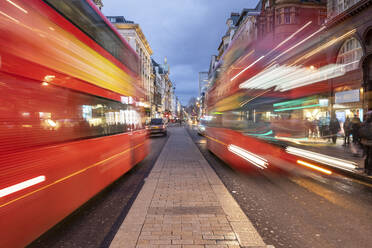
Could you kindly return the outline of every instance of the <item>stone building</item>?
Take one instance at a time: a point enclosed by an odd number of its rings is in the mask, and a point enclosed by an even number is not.
[[[365,112],[372,109],[372,98],[371,94],[372,88],[372,19],[371,15],[372,11],[372,0],[328,0],[327,5],[327,9],[326,32],[333,37],[339,37],[346,36],[341,41],[330,47],[327,51],[326,58],[329,63],[335,63],[344,65],[345,74],[333,80],[333,84],[340,87],[334,87],[335,101],[340,101],[336,94],[349,97],[348,102],[342,102],[345,112],[352,112],[362,118]]]
[[[169,77],[170,72],[166,57],[163,64],[159,64],[154,60],[152,60],[153,71],[153,75],[154,81],[152,82],[154,89],[154,102],[153,100],[155,110],[154,117],[159,117],[168,118],[172,116],[172,103],[174,96],[174,87]]]
[[[142,88],[144,89],[145,97],[143,100],[148,117],[151,117],[151,108],[150,103],[153,102],[152,85],[151,77],[152,71],[151,56],[153,52],[148,42],[139,25],[131,21],[126,20],[123,16],[107,16],[108,20],[116,27],[119,32],[127,41],[131,46],[137,53],[139,57],[140,61],[140,73]]]
[[[239,13],[231,13],[230,17],[226,20],[227,30],[225,34],[222,38],[220,44],[218,48],[218,54],[217,58],[220,59],[223,55],[226,49],[227,49],[231,42],[236,29],[236,24],[238,20],[239,16]]]
[[[257,21],[257,34],[259,39],[264,39],[270,47],[274,43],[276,44],[288,37],[308,23],[316,28],[324,24],[327,12],[325,0],[316,1],[302,0],[280,0],[276,1],[272,0],[263,0],[259,17]]]

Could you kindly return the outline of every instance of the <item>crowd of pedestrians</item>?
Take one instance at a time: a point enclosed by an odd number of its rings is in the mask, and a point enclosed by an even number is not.
[[[366,113],[363,123],[356,115],[351,120],[348,116],[343,124],[344,134],[344,146],[349,146],[354,156],[358,156],[359,150],[363,151],[362,152],[362,156],[365,157],[365,173],[372,176],[372,111]],[[352,136],[352,140],[350,143],[350,136]]]
[[[365,157],[365,173],[372,176],[372,111],[368,111],[364,117],[364,121],[362,123],[359,117],[355,115],[351,118],[347,117],[343,124],[344,139],[343,146],[348,147],[354,157]],[[341,126],[335,114],[332,114],[330,118],[324,118],[319,120],[315,123],[307,120],[306,126],[308,135],[308,137],[319,137],[327,139],[334,144],[336,144],[338,134],[341,130]]]

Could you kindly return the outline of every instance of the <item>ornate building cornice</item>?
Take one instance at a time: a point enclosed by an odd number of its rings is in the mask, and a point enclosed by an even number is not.
[[[153,51],[150,46],[148,42],[139,25],[140,24],[124,23],[114,23],[115,27],[120,30],[126,29],[127,30],[135,30],[138,36],[148,52],[150,56],[153,54]]]
[[[326,23],[326,27],[329,28],[330,28],[344,21],[349,18],[358,14],[368,7],[368,6],[372,5],[372,0],[361,0],[361,1],[357,3],[351,7],[335,16],[330,18]]]

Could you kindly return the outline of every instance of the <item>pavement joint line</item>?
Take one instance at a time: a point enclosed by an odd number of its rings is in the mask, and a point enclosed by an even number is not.
[[[210,242],[237,242],[240,247],[253,248],[273,248],[273,246],[267,246],[233,197],[203,156],[198,148],[184,128],[172,128],[168,139],[161,152],[154,166],[146,179],[142,188],[110,245],[113,248],[130,248],[171,244],[178,245],[206,245]],[[219,207],[222,212],[217,212]]]

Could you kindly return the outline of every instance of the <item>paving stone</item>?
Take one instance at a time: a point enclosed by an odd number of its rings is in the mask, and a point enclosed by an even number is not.
[[[170,247],[174,248],[201,247],[224,247],[228,248],[248,246],[265,246],[262,239],[239,206],[213,170],[208,164],[185,130],[180,128],[170,130],[170,136],[142,189],[110,246],[115,248],[123,247],[127,248],[142,247]]]

